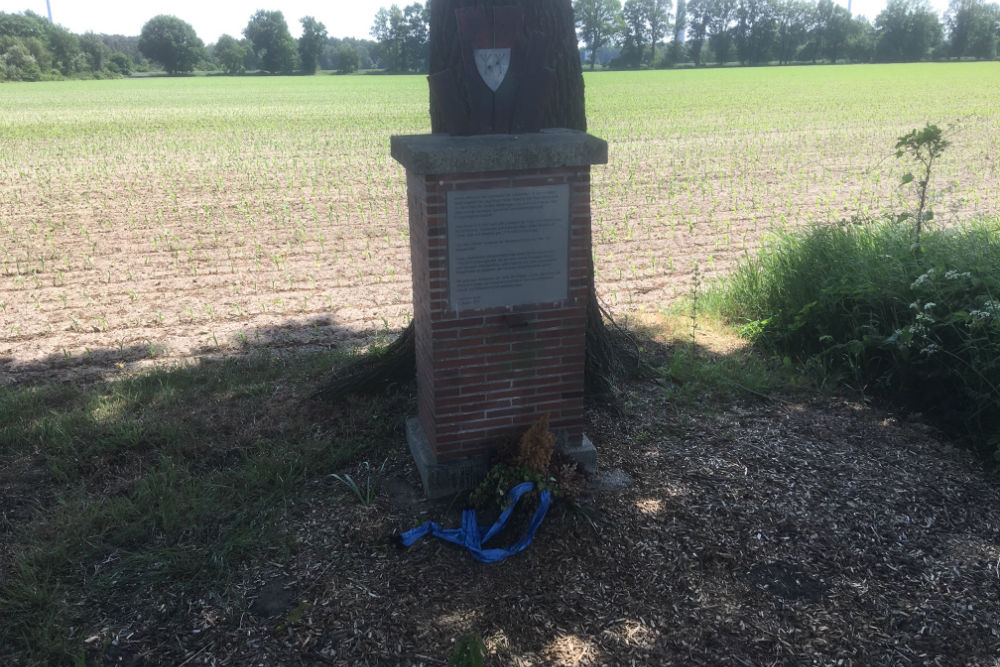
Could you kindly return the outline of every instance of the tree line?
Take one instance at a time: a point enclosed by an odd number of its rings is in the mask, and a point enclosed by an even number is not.
[[[174,16],[159,15],[146,22],[138,36],[113,35],[89,33],[77,35],[31,11],[18,14],[0,13],[0,81],[33,81],[72,78],[111,78],[160,69],[171,74],[182,74],[194,71],[218,71],[230,74],[257,71],[273,73],[314,73],[318,68],[344,73],[390,66],[382,62],[383,54],[376,41],[329,37],[323,23],[310,16],[301,18],[302,34],[298,39],[292,37],[282,12],[261,10],[252,15],[239,38],[224,34],[213,44],[205,45],[190,24]]]
[[[331,38],[322,22],[311,16],[300,18],[302,32],[298,40],[292,37],[282,11],[257,10],[250,18],[239,39],[225,33],[212,45],[206,47],[189,24],[174,16],[160,15],[150,19],[143,27],[138,41],[139,51],[170,74],[185,73],[195,70],[216,69],[233,75],[251,71],[287,74],[296,73],[314,74],[320,68],[349,73],[372,65],[369,53],[371,43],[361,40]]]
[[[136,58],[141,58],[137,45],[138,38],[131,38],[118,35],[99,35],[92,33],[76,35],[32,12],[28,11],[21,14],[0,13],[0,80],[33,81],[77,76],[86,78],[127,75],[136,69]]]
[[[582,60],[591,67],[633,68],[738,63],[746,65],[804,62],[897,62],[953,58],[996,59],[1000,45],[1000,4],[983,0],[952,0],[942,18],[923,0],[891,0],[872,23],[830,0],[624,0],[573,0]],[[429,4],[382,7],[375,15],[370,33],[374,40],[330,37],[323,23],[310,16],[301,18],[302,36],[293,39],[282,12],[259,10],[251,16],[240,37],[225,35],[206,47],[189,23],[168,14],[151,18],[138,36],[93,34],[76,35],[30,11],[19,14],[0,13],[0,80],[27,81],[125,76],[159,67],[171,74],[218,70],[230,74],[257,71],[273,73],[314,73],[319,69],[348,73],[364,68],[400,72],[427,72]]]
[[[890,0],[872,24],[865,17],[855,17],[845,8],[829,0],[677,0],[608,0],[573,0],[582,58],[593,69],[598,63],[606,67],[634,68],[738,62],[744,65],[802,62],[899,62],[953,58],[995,59],[1000,41],[1000,5],[982,0],[952,0],[942,20],[925,0]]]

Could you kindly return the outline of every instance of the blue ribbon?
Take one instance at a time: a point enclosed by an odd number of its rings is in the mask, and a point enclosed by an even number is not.
[[[523,550],[530,544],[547,511],[552,499],[549,490],[542,490],[539,506],[524,533],[511,547],[483,549],[482,545],[487,542],[504,528],[521,496],[535,487],[533,482],[522,482],[509,491],[507,498],[507,508],[503,511],[494,524],[488,528],[478,526],[475,509],[463,510],[461,529],[443,529],[434,522],[428,522],[403,533],[400,537],[401,545],[407,548],[425,535],[429,534],[468,549],[475,560],[485,563],[498,562]]]

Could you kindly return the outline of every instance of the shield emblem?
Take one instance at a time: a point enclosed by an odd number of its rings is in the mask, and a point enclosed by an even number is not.
[[[509,68],[511,48],[494,48],[492,49],[480,49],[474,50],[474,56],[477,69],[481,77],[488,87],[494,92],[499,88],[504,79]]]

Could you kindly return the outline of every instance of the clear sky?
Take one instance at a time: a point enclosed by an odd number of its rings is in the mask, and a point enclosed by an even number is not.
[[[324,23],[330,36],[368,38],[374,16],[380,7],[394,4],[389,0],[328,0],[321,2],[302,0],[283,0],[279,2],[263,0],[230,0],[223,2],[208,0],[50,0],[54,21],[75,33],[93,32],[111,34],[138,35],[147,20],[158,14],[170,14],[190,23],[204,42],[213,43],[224,32],[239,38],[251,15],[259,9],[281,9],[293,36],[298,37],[301,31],[299,20],[305,16],[313,16]],[[0,12],[16,13],[29,10],[46,16],[46,0],[0,0]],[[852,0],[852,12],[856,15],[863,15],[872,20],[885,7],[885,0]],[[931,4],[940,15],[946,9],[948,0],[931,0]],[[413,0],[396,0],[401,7]],[[836,0],[842,5],[847,6],[847,0]]]

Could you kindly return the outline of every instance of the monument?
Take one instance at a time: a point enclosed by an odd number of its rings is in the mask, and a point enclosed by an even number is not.
[[[407,421],[407,437],[428,497],[439,497],[473,487],[487,471],[491,450],[506,438],[518,435],[546,413],[561,449],[591,471],[596,467],[596,451],[583,432],[586,303],[591,280],[590,167],[607,161],[607,143],[582,131],[539,128],[554,76],[545,66],[545,38],[526,34],[520,7],[497,7],[489,13],[477,7],[455,10],[464,64],[461,72],[446,70],[429,76],[431,92],[445,111],[448,133],[391,137],[392,156],[406,168],[412,269],[419,415]]]

